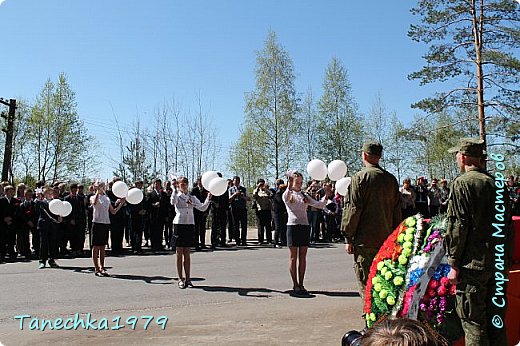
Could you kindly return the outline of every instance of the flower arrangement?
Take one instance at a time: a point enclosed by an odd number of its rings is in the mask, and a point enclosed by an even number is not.
[[[383,244],[373,261],[367,282],[365,294],[365,300],[364,309],[367,326],[371,327],[373,323],[384,315],[393,314],[400,310],[405,290],[402,288],[405,286],[407,269],[409,261],[418,247],[417,244],[420,238],[422,231],[422,219],[420,215],[410,217],[403,221],[389,236]]]
[[[447,276],[450,270],[450,266],[447,264],[441,264],[436,270],[428,285],[428,290],[421,300],[420,306],[420,310],[425,312],[426,318],[431,321],[433,326],[437,327],[445,321],[447,309],[448,297],[455,295],[456,286],[451,284]]]
[[[373,261],[366,287],[364,309],[367,326],[371,327],[375,322],[385,316],[394,317],[406,317],[420,320],[428,324],[449,340],[455,340],[460,334],[460,322],[454,312],[455,296],[455,286],[450,284],[447,275],[450,269],[446,261],[443,243],[446,230],[446,220],[439,218],[432,220],[428,226],[424,227],[422,217],[418,214],[403,221],[386,240]]]
[[[428,280],[433,273],[431,269],[435,269],[445,255],[442,246],[442,242],[446,229],[444,221],[440,220],[432,223],[424,235],[424,239],[421,243],[421,247],[413,257],[410,262],[406,278],[406,290],[404,294],[403,306],[402,310],[397,313],[399,317],[405,316],[412,318],[417,318],[417,307],[419,298],[424,294],[424,289],[419,289],[416,293],[416,288],[419,282],[423,280]],[[415,302],[415,310],[409,311],[412,302]],[[423,285],[428,284],[425,281]],[[428,268],[430,272],[428,273]]]

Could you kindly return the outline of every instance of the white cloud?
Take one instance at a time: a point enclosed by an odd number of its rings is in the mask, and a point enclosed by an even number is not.
[[[6,0],[0,0],[0,5],[1,7],[2,3]]]

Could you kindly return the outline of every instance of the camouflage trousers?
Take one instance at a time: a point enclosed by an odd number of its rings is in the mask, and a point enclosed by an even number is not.
[[[498,307],[491,301],[495,292],[495,284],[493,272],[472,270],[462,268],[460,272],[459,281],[457,285],[456,301],[457,303],[456,310],[458,315],[461,320],[465,336],[465,346],[477,345],[479,346],[496,345],[507,345],[507,337],[505,329],[505,325],[501,322],[505,320],[505,307]],[[505,304],[506,297],[505,293],[507,288],[504,282],[503,291],[504,295],[500,297]]]
[[[378,248],[374,248],[354,245],[354,270],[358,283],[359,289],[359,293],[362,300],[364,303],[365,291],[366,285],[372,263],[373,260],[379,250]]]

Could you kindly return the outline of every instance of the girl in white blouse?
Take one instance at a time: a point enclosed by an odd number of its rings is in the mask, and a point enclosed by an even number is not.
[[[173,185],[174,189],[171,196],[171,203],[175,208],[176,215],[173,221],[174,229],[172,243],[176,248],[177,269],[179,280],[178,284],[179,288],[193,287],[190,278],[190,270],[191,262],[190,253],[191,249],[194,245],[195,235],[193,207],[203,212],[206,211],[210,203],[211,193],[208,193],[208,196],[203,203],[194,196],[188,193],[188,179],[184,177],[180,177]],[[185,276],[183,276],[183,267],[184,271]]]
[[[287,230],[287,242],[290,252],[290,272],[293,283],[293,290],[295,294],[308,294],[303,284],[306,268],[306,258],[310,237],[310,229],[307,214],[307,207],[310,206],[321,209],[325,207],[327,202],[323,199],[318,201],[301,191],[303,182],[303,177],[301,173],[297,172],[288,172],[289,181],[287,190],[283,193],[282,198],[286,206],[288,215]],[[298,267],[296,261],[299,260]]]

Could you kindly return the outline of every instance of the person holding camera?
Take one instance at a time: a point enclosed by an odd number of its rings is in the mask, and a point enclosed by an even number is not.
[[[92,238],[92,258],[95,269],[95,276],[109,276],[105,267],[105,248],[108,243],[110,223],[110,218],[109,213],[115,215],[123,206],[125,202],[125,198],[118,199],[113,206],[105,191],[105,183],[101,182],[94,183],[95,194],[91,198],[91,204],[93,209]]]
[[[271,224],[272,220],[271,209],[271,201],[272,193],[269,189],[264,179],[261,178],[257,180],[257,187],[253,191],[253,200],[256,207],[255,211],[258,231],[258,244],[264,244],[264,233],[266,236],[268,245],[272,243],[272,228]]]
[[[287,190],[283,193],[282,197],[287,209],[288,216],[287,229],[287,242],[290,252],[290,264],[289,268],[293,284],[293,292],[298,295],[304,295],[308,293],[303,284],[306,270],[306,257],[310,239],[310,231],[309,222],[307,216],[307,207],[312,206],[319,209],[325,208],[327,202],[323,199],[318,201],[302,191],[303,177],[301,173],[297,172],[289,171],[288,174],[289,181]]]

